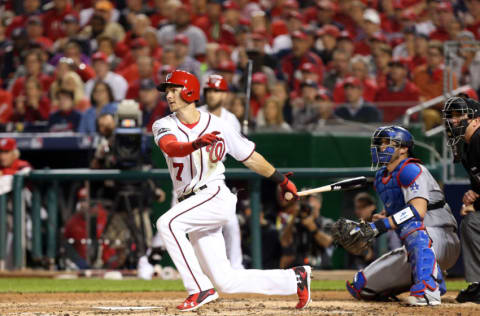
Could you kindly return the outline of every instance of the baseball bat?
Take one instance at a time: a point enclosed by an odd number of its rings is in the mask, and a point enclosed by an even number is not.
[[[351,178],[336,182],[335,183],[316,188],[307,190],[301,191],[296,194],[299,196],[305,196],[317,193],[333,191],[347,190],[356,189],[362,187],[366,185],[367,181],[366,177],[362,176],[361,177]],[[285,200],[289,200],[293,198],[293,194],[288,191],[285,195]]]
[[[249,116],[250,106],[251,88],[252,72],[253,64],[252,60],[249,59],[247,64],[247,68],[246,89],[246,93],[245,108],[242,132],[246,137],[248,134],[248,130]]]

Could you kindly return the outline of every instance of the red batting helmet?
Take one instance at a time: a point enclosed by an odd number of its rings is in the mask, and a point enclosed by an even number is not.
[[[168,86],[180,86],[184,88],[181,91],[181,96],[184,101],[190,103],[199,100],[200,96],[200,85],[198,79],[192,74],[186,71],[180,70],[175,70],[166,76],[165,82],[161,83],[157,88],[159,91],[164,92]]]
[[[228,91],[228,85],[225,79],[221,75],[213,74],[214,75],[210,75],[204,89],[211,89],[219,91]]]

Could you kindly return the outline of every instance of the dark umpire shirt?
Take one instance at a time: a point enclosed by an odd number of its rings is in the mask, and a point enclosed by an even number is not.
[[[470,178],[471,186],[472,190],[480,195],[480,128],[475,131],[470,140],[469,144],[465,143],[463,147],[462,156],[462,163],[465,169],[468,173]],[[480,199],[477,199],[474,204],[475,210],[480,210]]]

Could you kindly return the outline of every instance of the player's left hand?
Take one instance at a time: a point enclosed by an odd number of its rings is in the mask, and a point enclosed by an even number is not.
[[[217,131],[213,131],[212,133],[208,133],[203,135],[195,140],[192,144],[194,149],[199,149],[199,148],[214,144],[215,143],[223,140],[222,138],[218,136],[221,133]]]
[[[298,199],[297,190],[296,186],[293,182],[289,180],[289,177],[293,175],[293,172],[288,172],[285,176],[284,180],[279,184],[281,189],[281,195],[284,200],[285,198],[285,193],[289,192],[293,194],[295,200]]]

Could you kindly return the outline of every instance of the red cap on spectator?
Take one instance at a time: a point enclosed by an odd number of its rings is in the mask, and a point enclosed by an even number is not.
[[[252,75],[252,83],[257,83],[266,84],[268,80],[267,76],[262,72],[257,72]]]
[[[222,44],[218,46],[217,51],[217,52],[221,51],[225,52],[230,55],[232,51],[229,45],[225,44]]]
[[[226,10],[230,9],[235,10],[240,10],[240,9],[239,5],[235,2],[230,0],[226,0],[228,1],[223,2],[223,8]]]
[[[294,31],[291,35],[292,38],[295,39],[301,39],[303,40],[308,38],[306,34],[304,32],[300,31],[296,30],[298,31]]]
[[[276,19],[278,20],[273,21],[271,25],[271,30],[273,38],[274,38],[280,35],[287,34],[288,34],[288,29],[286,24],[284,20]]]
[[[301,71],[304,72],[313,73],[317,72],[317,66],[312,63],[306,62],[308,63],[303,63],[300,68]]]
[[[393,3],[393,8],[396,9],[404,9],[405,7],[405,5],[404,5],[402,0],[394,0]]]
[[[317,36],[329,35],[334,37],[336,38],[340,35],[340,31],[336,26],[329,24],[320,28],[317,32]]]
[[[4,139],[0,139],[0,151],[11,151],[17,148],[16,140],[12,138],[2,138]]]
[[[441,2],[437,3],[436,8],[437,11],[446,11],[453,12],[453,8],[450,2],[449,2],[443,1],[445,2]]]
[[[289,11],[287,14],[287,18],[293,18],[297,19],[301,21],[303,21],[303,16],[300,12],[296,11]]]
[[[230,60],[223,60],[216,68],[216,70],[223,72],[230,72],[232,73],[236,71],[236,66],[234,62]]]
[[[329,0],[320,0],[316,2],[317,6],[317,7],[323,10],[329,10],[336,11],[337,7],[335,3]]]
[[[147,41],[143,38],[140,38],[142,37],[134,39],[131,43],[131,47],[134,48],[138,48],[147,47],[148,45]]]
[[[357,87],[361,87],[363,86],[361,82],[358,78],[353,77],[349,76],[351,77],[347,77],[343,82],[343,86],[344,88],[349,85],[352,86]]]
[[[294,9],[298,9],[299,7],[298,2],[295,0],[287,0],[283,3],[283,7],[285,8]]]
[[[353,41],[353,37],[350,33],[349,31],[345,30],[339,33],[338,39],[347,39],[351,41]]]
[[[102,60],[100,61],[106,62],[108,61],[108,57],[107,56],[104,52],[98,51],[92,55],[92,61],[97,61]]]
[[[177,34],[174,38],[174,43],[180,43],[185,45],[189,45],[189,39],[186,35],[182,34]]]

